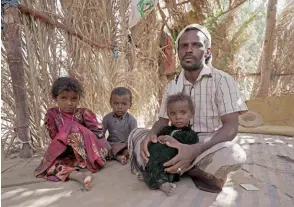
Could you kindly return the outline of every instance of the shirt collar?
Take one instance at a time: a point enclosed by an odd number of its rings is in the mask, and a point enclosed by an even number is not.
[[[112,111],[112,116],[118,119],[124,119],[128,114],[128,112],[127,112],[123,115],[120,117],[119,117],[113,112]]]
[[[176,127],[173,125],[171,125],[171,127],[174,131],[175,130],[187,131],[191,130],[191,125],[189,124],[188,126],[184,126],[184,127],[180,129]]]
[[[200,73],[196,81],[198,81],[202,79],[202,77],[212,77],[212,68],[206,65],[204,65],[204,66],[200,72]],[[188,81],[184,75],[184,85],[194,85]]]

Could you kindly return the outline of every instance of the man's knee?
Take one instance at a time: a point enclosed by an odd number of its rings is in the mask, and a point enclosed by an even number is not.
[[[223,167],[227,167],[231,166],[230,169],[234,171],[240,168],[245,162],[247,157],[245,152],[240,145],[236,144],[232,142],[224,142],[222,143],[216,144],[216,145],[204,152],[195,160],[194,165],[203,171],[211,171],[212,173]]]
[[[197,158],[195,165],[188,173],[191,177],[197,177],[202,179],[206,183],[217,188],[222,189],[222,188],[226,181],[227,177],[229,173],[240,169],[245,162],[247,157],[245,151],[241,147],[241,146],[232,142],[223,142],[225,143],[220,143],[214,146],[203,153]]]

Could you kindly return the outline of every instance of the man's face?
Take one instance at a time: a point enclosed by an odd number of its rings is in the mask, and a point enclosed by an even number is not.
[[[180,62],[181,65],[184,70],[190,71],[194,71],[202,68],[206,57],[208,53],[208,51],[204,43],[205,39],[206,41],[206,36],[201,32],[197,30],[187,30],[182,36],[179,41],[178,48],[178,54]]]

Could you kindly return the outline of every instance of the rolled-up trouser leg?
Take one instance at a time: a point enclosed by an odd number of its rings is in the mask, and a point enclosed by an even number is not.
[[[221,190],[227,180],[227,176],[229,173],[240,169],[245,162],[247,157],[245,151],[241,147],[241,146],[232,142],[224,142],[216,145],[209,149],[203,153],[194,161],[193,166],[187,173],[192,179],[197,178],[208,185],[214,188]]]
[[[128,138],[128,148],[130,160],[131,168],[132,173],[135,174],[143,170],[145,166],[145,164],[140,154],[140,144],[147,134],[149,130],[144,128],[137,128],[133,130],[132,131]]]

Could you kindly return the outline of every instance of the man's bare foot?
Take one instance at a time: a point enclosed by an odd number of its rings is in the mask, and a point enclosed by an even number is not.
[[[123,165],[125,165],[127,163],[127,159],[126,156],[122,155],[118,155],[114,158],[121,163]]]
[[[171,196],[176,188],[176,185],[173,183],[165,183],[160,186],[160,190],[161,190],[165,193],[166,193],[167,196]]]
[[[222,180],[214,178],[214,177],[211,179],[207,179],[207,178],[204,172],[199,169],[195,167],[188,171],[188,175],[192,178],[192,180],[198,189],[209,192],[214,193],[218,193],[222,191],[223,186],[225,183],[226,179]]]
[[[144,181],[143,174],[142,172],[137,172],[136,175],[139,181]]]
[[[91,176],[93,176],[91,172],[90,171],[82,172],[77,171],[74,171],[69,175],[69,179],[75,180],[82,184],[85,188],[85,189],[89,191],[90,189],[91,191],[92,185],[92,181],[93,177]]]

